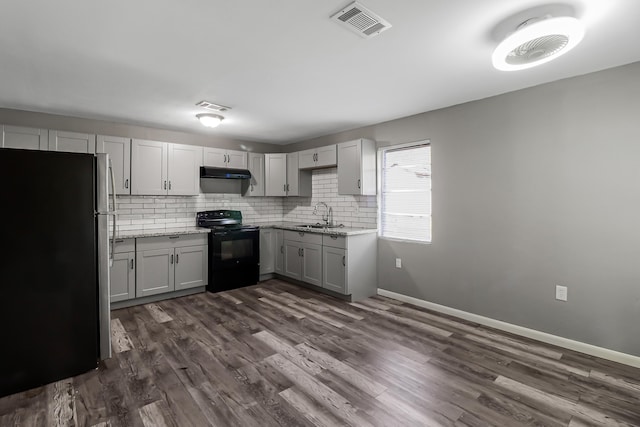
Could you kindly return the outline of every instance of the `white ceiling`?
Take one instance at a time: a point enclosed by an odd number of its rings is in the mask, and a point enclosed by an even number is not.
[[[537,68],[516,72],[501,72],[492,68],[490,55],[504,33],[532,14],[566,7],[533,0],[364,0],[360,2],[394,26],[377,37],[366,40],[343,28],[328,18],[351,1],[347,0],[253,0],[233,1],[211,0],[33,0],[27,1],[11,0],[3,4],[0,31],[0,107],[110,120],[270,143],[288,143],[397,118],[640,60],[640,0],[567,0],[564,4],[586,23],[586,35],[581,45],[557,60]],[[206,112],[194,104],[203,99],[232,107],[219,129],[205,129],[195,120],[195,113]]]

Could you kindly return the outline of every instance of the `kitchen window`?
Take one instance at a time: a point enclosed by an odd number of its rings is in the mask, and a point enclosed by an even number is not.
[[[431,217],[432,213],[431,196],[431,147],[429,141],[421,141],[414,143],[383,148],[379,154],[380,187],[379,214],[380,236],[395,239],[423,242],[432,242],[432,226]]]

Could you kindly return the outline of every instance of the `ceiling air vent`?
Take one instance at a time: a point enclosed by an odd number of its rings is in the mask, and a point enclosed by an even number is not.
[[[334,20],[354,32],[365,38],[371,38],[390,28],[392,25],[388,22],[366,8],[357,2],[353,2],[331,17]]]
[[[216,104],[211,102],[205,101],[201,101],[196,104],[196,105],[204,108],[210,111],[219,112],[223,112],[227,111],[231,109],[231,107],[224,106]]]

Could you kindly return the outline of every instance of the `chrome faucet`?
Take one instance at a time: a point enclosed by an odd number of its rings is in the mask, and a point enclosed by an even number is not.
[[[322,215],[322,219],[325,223],[325,226],[333,226],[333,213],[332,208],[328,206],[325,202],[319,202],[314,206],[313,215],[318,215],[318,208],[321,204],[325,207],[325,214]]]

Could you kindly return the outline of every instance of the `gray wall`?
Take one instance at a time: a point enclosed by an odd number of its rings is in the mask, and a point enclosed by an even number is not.
[[[137,125],[96,120],[42,113],[0,108],[0,124],[44,128],[49,129],[134,138],[203,146],[258,152],[282,152],[283,148],[278,145],[244,141],[212,135],[189,133],[157,128],[147,127]]]
[[[362,137],[373,138],[382,146],[430,138],[432,144],[433,166],[433,244],[425,245],[379,239],[379,287],[388,290],[568,338],[640,356],[640,136],[640,62],[586,75],[301,143],[286,148],[290,151]],[[568,285],[568,303],[555,300],[555,284]],[[402,258],[403,269],[394,268],[395,257]]]

